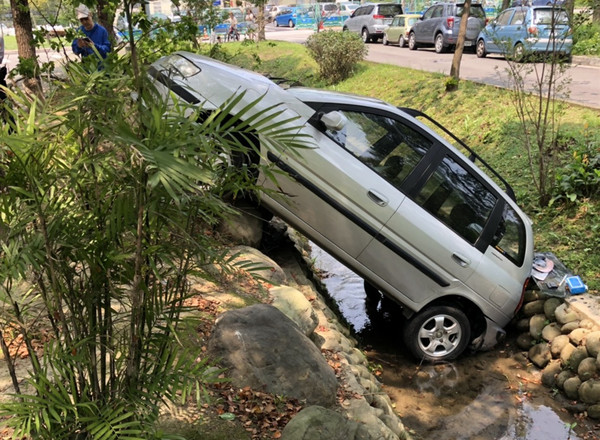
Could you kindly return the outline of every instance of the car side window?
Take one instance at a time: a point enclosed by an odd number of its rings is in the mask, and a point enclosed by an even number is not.
[[[434,5],[433,7],[430,7],[423,15],[423,20],[431,18],[436,8]]]
[[[405,24],[405,18],[403,17],[401,17],[396,20],[398,20],[396,26],[402,26],[402,28]]]
[[[383,177],[395,187],[400,188],[405,179],[414,169],[432,145],[432,141],[414,129],[398,120],[390,117],[375,114],[350,111],[341,111],[347,119],[344,129],[338,131],[326,130],[325,133],[351,153],[363,163]]]
[[[512,10],[507,10],[502,13],[498,16],[496,20],[496,24],[499,26],[504,26],[508,24],[511,17],[514,11]]]
[[[522,10],[517,10],[512,18],[510,22],[511,25],[521,25],[525,22],[526,11]]]
[[[436,6],[433,12],[432,17],[433,18],[438,18],[443,16],[443,6]]]
[[[496,249],[520,267],[522,265],[524,258],[526,241],[525,236],[525,226],[520,216],[516,213],[514,209],[507,204],[504,209],[501,222],[499,224],[491,243]]]
[[[432,215],[441,221],[470,243],[474,244],[480,236],[497,201],[497,197],[486,188],[479,179],[466,168],[449,156],[446,156],[437,168],[430,176],[425,184],[416,196],[415,201]]]

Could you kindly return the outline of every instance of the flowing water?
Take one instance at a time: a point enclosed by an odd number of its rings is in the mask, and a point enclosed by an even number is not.
[[[330,295],[337,303],[340,311],[351,327],[374,368],[381,372],[380,377],[406,427],[413,431],[414,439],[449,440],[453,439],[486,440],[495,439],[510,440],[590,440],[599,438],[600,431],[587,419],[575,416],[564,408],[574,404],[540,384],[540,372],[528,362],[527,356],[514,345],[515,334],[508,334],[507,342],[488,352],[466,353],[456,361],[435,365],[419,364],[408,355],[401,342],[401,313],[386,303],[374,314],[368,315],[365,308],[363,280],[315,245],[311,244],[316,268],[323,274],[323,281]]]

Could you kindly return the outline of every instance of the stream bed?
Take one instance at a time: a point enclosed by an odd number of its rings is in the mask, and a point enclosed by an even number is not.
[[[385,302],[375,313],[367,314],[365,307],[365,296],[362,279],[311,242],[313,259],[331,298],[335,300],[342,316],[347,321],[394,404],[405,425],[417,440],[595,440],[600,438],[600,427],[591,420],[564,408],[575,404],[540,384],[541,373],[514,344],[515,334],[508,329],[507,341],[490,351],[464,354],[456,361],[433,365],[421,364],[414,360],[403,346],[401,334],[402,316],[397,308]]]

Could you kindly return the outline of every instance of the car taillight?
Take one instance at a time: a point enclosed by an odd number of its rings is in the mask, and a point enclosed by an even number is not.
[[[383,15],[373,15],[373,19],[383,19],[386,17]]]
[[[535,26],[530,26],[527,30],[529,34],[534,35],[532,36],[537,36],[538,34],[538,28]]]
[[[525,293],[527,289],[528,285],[530,281],[530,277],[528,277],[525,281],[522,291],[520,300],[514,312],[513,316],[517,314],[523,305],[525,296]]]
[[[488,25],[490,20],[490,19],[486,17],[485,21],[485,25]]]
[[[449,28],[453,28],[454,24],[454,17],[447,17],[446,21],[448,29]]]

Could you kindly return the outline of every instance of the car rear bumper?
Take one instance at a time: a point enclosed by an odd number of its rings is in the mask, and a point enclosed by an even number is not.
[[[559,53],[570,54],[572,49],[572,39],[558,40],[553,40],[553,41],[548,38],[533,38],[527,40],[526,48],[530,51],[534,52],[545,53],[557,52]]]

